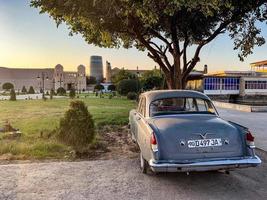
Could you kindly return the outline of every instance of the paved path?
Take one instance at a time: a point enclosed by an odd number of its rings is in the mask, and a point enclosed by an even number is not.
[[[229,109],[221,108],[217,108],[219,113],[222,118],[228,120],[232,121],[249,128],[254,135],[256,136],[255,139],[256,146],[264,150],[265,151],[267,151],[267,112],[243,112]]]
[[[138,200],[187,200],[191,199],[198,200],[214,200],[212,199],[227,200],[231,199],[240,200],[254,200],[267,199],[267,165],[264,164],[258,168],[242,169],[232,172],[228,175],[223,173],[208,172],[202,173],[193,173],[188,176],[184,173],[174,173],[154,175],[145,175],[140,172],[139,167],[138,159],[126,159],[122,160],[91,161],[75,162],[63,162],[43,163],[21,164],[0,165],[0,200],[11,200],[15,199],[22,200],[48,200],[52,199],[81,200],[87,199],[92,200]],[[265,156],[261,156],[266,162],[266,155],[262,152]]]

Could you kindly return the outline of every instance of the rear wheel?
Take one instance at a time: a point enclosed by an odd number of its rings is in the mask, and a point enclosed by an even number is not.
[[[147,174],[148,170],[148,163],[143,157],[141,151],[140,153],[140,166],[142,173]]]

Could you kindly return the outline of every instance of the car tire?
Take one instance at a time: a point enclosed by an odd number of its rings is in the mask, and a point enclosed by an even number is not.
[[[142,173],[147,174],[148,170],[148,163],[143,157],[142,153],[140,151],[140,168]]]

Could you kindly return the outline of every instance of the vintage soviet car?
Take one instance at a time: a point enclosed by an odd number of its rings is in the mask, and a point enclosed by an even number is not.
[[[228,170],[236,168],[255,167],[260,165],[261,161],[259,157],[255,155],[254,137],[247,128],[232,122],[221,119],[218,114],[209,97],[199,92],[186,90],[160,90],[147,92],[140,94],[138,108],[130,111],[129,118],[130,131],[133,139],[138,145],[140,149],[140,164],[142,172],[146,173],[149,168],[155,172],[179,172]]]

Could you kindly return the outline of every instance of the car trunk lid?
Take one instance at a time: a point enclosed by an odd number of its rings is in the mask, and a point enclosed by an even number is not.
[[[197,159],[215,159],[224,158],[239,157],[243,155],[243,148],[244,138],[236,127],[215,115],[207,114],[180,114],[182,115],[160,116],[152,118],[149,123],[155,130],[159,148],[159,159],[163,160],[186,161]],[[202,148],[200,144],[196,145],[197,141],[200,143],[202,142]],[[203,146],[203,142],[207,142]]]

